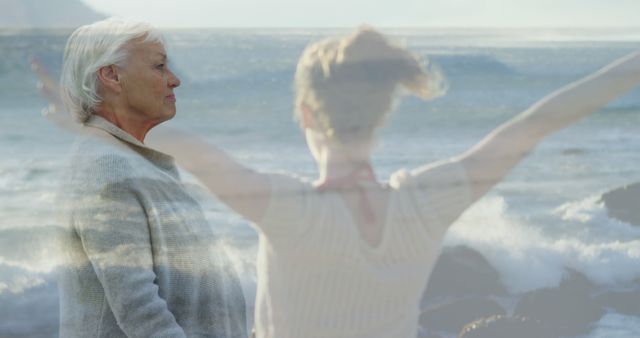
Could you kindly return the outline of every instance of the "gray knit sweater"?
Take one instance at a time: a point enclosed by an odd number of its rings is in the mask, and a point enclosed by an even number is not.
[[[199,205],[185,190],[171,157],[151,149],[106,120],[96,116],[90,120],[75,147],[65,191],[65,200],[69,202],[67,216],[68,230],[63,237],[62,249],[65,259],[59,278],[61,317],[60,337],[246,337],[245,304],[238,277],[221,245],[217,245],[216,238]]]

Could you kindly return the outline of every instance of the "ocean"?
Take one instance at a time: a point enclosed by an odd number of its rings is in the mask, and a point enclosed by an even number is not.
[[[608,217],[599,196],[608,191],[640,180],[640,90],[634,90],[581,122],[548,138],[500,184],[473,206],[453,225],[445,240],[445,246],[466,245],[477,250],[496,268],[508,290],[515,294],[558,285],[566,268],[577,270],[606,290],[637,286],[640,279],[640,228]],[[516,30],[484,29],[386,29],[388,33],[420,55],[426,56],[443,70],[450,84],[448,95],[430,102],[405,97],[381,131],[374,161],[378,176],[384,178],[400,168],[411,168],[463,152],[495,127],[562,85],[579,78],[638,48],[639,34],[632,29]],[[57,77],[68,31],[4,31],[0,31],[0,210],[0,337],[57,337],[58,312],[55,272],[57,263],[54,239],[60,223],[57,213],[57,186],[74,136],[56,127],[40,115],[47,102],[39,95],[36,78],[30,72],[28,58],[35,55]],[[343,29],[206,29],[166,31],[171,64],[183,84],[176,90],[178,113],[169,123],[199,133],[249,166],[262,170],[286,170],[313,178],[317,173],[297,125],[292,118],[292,79],[297,59],[308,42],[327,36],[348,32]],[[205,207],[206,214],[226,244],[241,277],[250,309],[255,295],[255,259],[257,236],[248,223],[211,197],[191,176],[183,174],[191,189]],[[609,311],[585,338],[640,337],[640,318]]]

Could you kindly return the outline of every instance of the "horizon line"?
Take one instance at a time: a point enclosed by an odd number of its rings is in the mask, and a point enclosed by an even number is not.
[[[454,30],[461,29],[470,29],[493,30],[505,29],[528,30],[538,29],[543,30],[615,30],[640,29],[640,25],[630,26],[511,26],[507,25],[503,26],[447,26],[441,25],[409,26],[379,25],[375,25],[363,23],[351,26],[192,26],[173,26],[153,25],[157,28],[163,30],[196,30],[200,29],[205,30],[209,29],[232,30],[244,30],[263,29],[272,30],[295,29],[326,30],[335,30],[352,29],[363,26],[371,26],[377,29],[396,29],[400,30],[405,29],[450,29]],[[83,25],[71,26],[0,26],[0,30],[62,30],[75,29]]]

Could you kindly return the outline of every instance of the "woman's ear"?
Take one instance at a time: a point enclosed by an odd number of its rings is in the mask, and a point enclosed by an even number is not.
[[[121,92],[122,88],[120,80],[120,77],[118,73],[118,68],[114,65],[110,65],[108,66],[102,67],[98,70],[97,75],[100,82],[103,87],[114,92],[119,93]]]

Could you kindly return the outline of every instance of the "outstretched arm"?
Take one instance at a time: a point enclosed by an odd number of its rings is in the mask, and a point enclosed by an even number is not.
[[[241,164],[217,147],[195,135],[177,128],[166,126],[158,126],[147,135],[145,142],[149,145],[173,156],[179,164],[198,178],[204,185],[227,205],[250,221],[257,222],[261,220],[270,202],[271,188],[267,175],[255,171]]]
[[[466,170],[469,179],[473,186],[472,200],[477,200],[502,179],[541,141],[548,135],[574,123],[593,112],[600,109],[612,100],[629,91],[640,82],[640,52],[635,52],[615,61],[596,72],[584,78],[563,87],[540,100],[523,112],[495,129],[476,145],[457,158]]]

